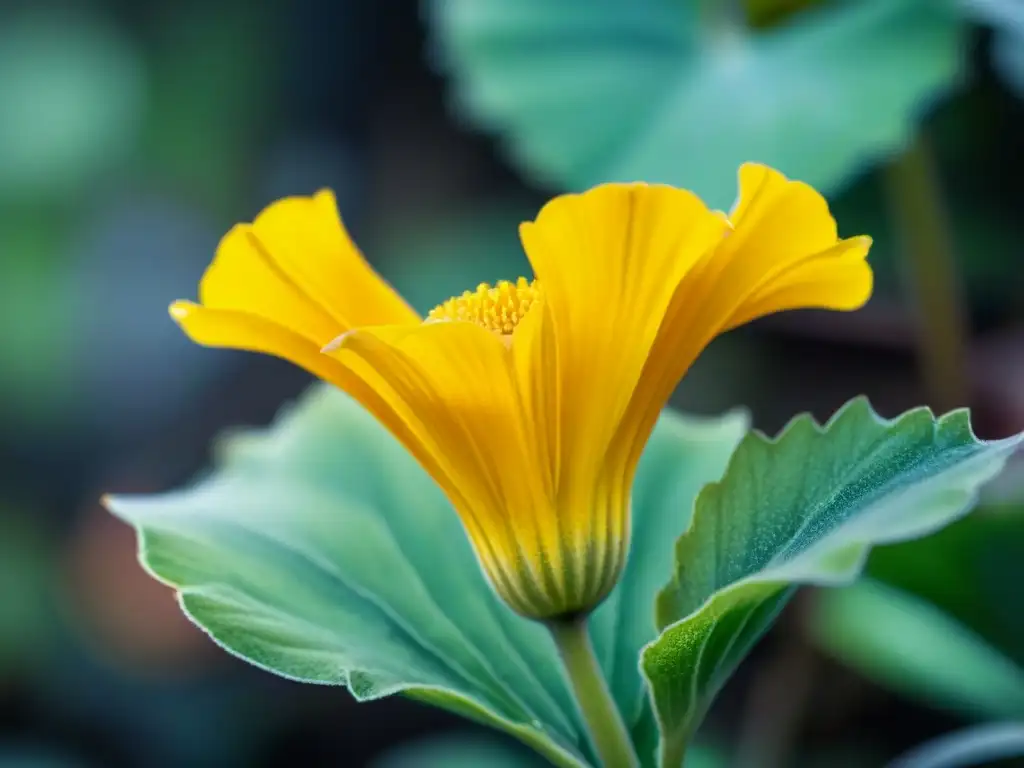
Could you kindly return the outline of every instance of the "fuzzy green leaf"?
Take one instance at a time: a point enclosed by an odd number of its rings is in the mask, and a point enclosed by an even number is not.
[[[928,409],[915,409],[892,421],[879,418],[864,399],[850,402],[822,428],[808,416],[797,417],[775,440],[751,432],[738,447],[721,482],[708,485],[698,497],[692,525],[676,546],[676,575],[658,596],[657,619],[663,633],[642,652],[642,667],[650,685],[654,712],[662,734],[662,764],[674,766],[718,690],[777,614],[798,584],[835,585],[848,583],[860,573],[871,546],[925,536],[965,514],[973,505],[979,486],[997,474],[1022,436],[996,442],[980,442],[971,431],[967,411],[956,411],[936,420]]]

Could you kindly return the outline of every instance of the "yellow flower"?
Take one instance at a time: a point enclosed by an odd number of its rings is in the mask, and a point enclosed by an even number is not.
[[[530,618],[545,619],[584,614],[596,607],[615,585],[628,552],[631,484],[640,454],[670,393],[705,346],[717,335],[766,314],[806,306],[850,311],[870,298],[873,275],[865,260],[870,238],[839,239],[825,200],[811,188],[762,166],[749,164],[740,168],[740,199],[730,216],[711,211],[690,191],[644,184],[608,184],[552,200],[519,231],[536,279],[485,285],[439,305],[424,322],[372,271],[344,231],[331,193],[282,200],[268,207],[251,225],[237,225],[223,240],[200,286],[200,303],[176,302],[170,312],[194,342],[252,350],[286,358],[351,394],[404,444],[449,497],[495,590],[513,609]]]

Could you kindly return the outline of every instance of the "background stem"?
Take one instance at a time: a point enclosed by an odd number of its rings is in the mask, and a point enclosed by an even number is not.
[[[886,169],[886,185],[892,217],[902,240],[908,286],[917,305],[920,363],[930,404],[941,412],[969,404],[965,348],[965,324],[958,287],[952,241],[942,203],[938,180],[929,149],[924,139],[920,136]]]
[[[558,621],[547,624],[555,643],[576,696],[577,702],[589,730],[591,738],[605,768],[638,768],[639,764],[631,740],[608,688],[592,647],[589,635],[586,618]]]

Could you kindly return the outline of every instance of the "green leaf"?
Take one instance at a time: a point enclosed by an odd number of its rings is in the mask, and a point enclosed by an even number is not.
[[[664,765],[674,765],[718,690],[780,610],[798,584],[837,585],[848,583],[860,573],[871,546],[925,536],[966,513],[974,502],[978,488],[1000,470],[1023,436],[996,442],[978,441],[971,431],[967,411],[956,411],[936,420],[926,408],[913,410],[892,421],[881,419],[863,398],[847,403],[823,428],[806,415],[793,420],[775,440],[753,432],[740,443],[721,482],[708,485],[698,497],[692,525],[676,546],[676,575],[658,596],[657,619],[663,633],[642,651],[642,669],[650,684],[654,711],[662,733],[661,751]]]
[[[594,765],[594,757],[549,636],[541,627],[512,613],[489,589],[458,519],[441,492],[398,443],[348,397],[328,387],[317,387],[268,430],[239,434],[221,443],[217,469],[190,489],[153,497],[110,498],[109,508],[139,529],[141,562],[159,579],[177,588],[184,611],[222,647],[265,669],[297,680],[346,685],[361,701],[400,692],[512,733],[559,766]],[[745,430],[745,419],[735,415],[717,422],[664,414],[639,467],[633,508],[635,537],[629,565],[618,590],[594,617],[594,638],[624,714],[634,723],[642,689],[637,662],[638,649],[657,635],[651,606],[657,589],[672,572],[668,543],[685,529],[697,490],[722,473],[728,455]]]
[[[694,189],[712,205],[726,207],[733,197],[736,168],[744,161],[761,161],[830,194],[868,165],[903,148],[922,110],[956,84],[962,65],[962,25],[951,3],[931,0],[846,0],[795,15],[785,25],[758,32],[723,25],[700,26],[698,3],[691,0],[655,0],[625,4],[616,0],[517,0],[434,0],[428,5],[438,61],[454,80],[457,106],[475,123],[501,134],[517,161],[544,182],[576,189],[607,181],[665,182]],[[716,3],[704,3],[713,18]]]
[[[914,697],[978,718],[1001,717],[1024,718],[1024,670],[967,627],[920,598],[873,581],[864,582],[824,595],[816,607],[811,628],[817,643],[828,652],[877,682]]]

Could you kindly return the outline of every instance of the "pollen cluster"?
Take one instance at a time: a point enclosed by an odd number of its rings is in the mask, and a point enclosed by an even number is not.
[[[504,336],[510,335],[523,317],[539,297],[539,289],[536,283],[521,276],[516,282],[500,281],[493,286],[486,283],[479,284],[475,291],[465,291],[462,295],[454,297],[435,307],[428,315],[428,320],[454,320],[471,322]]]

